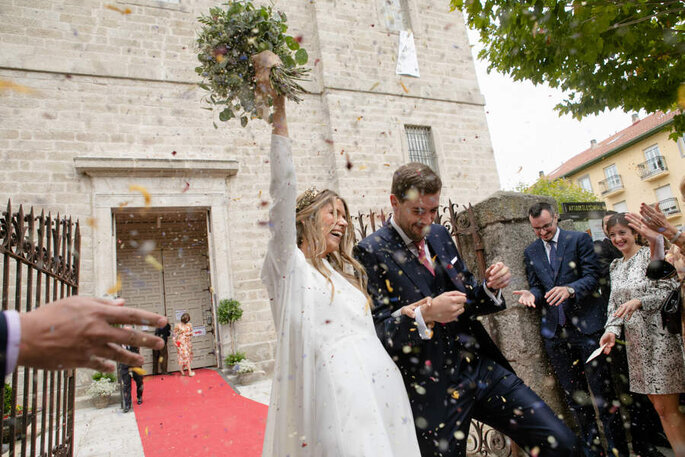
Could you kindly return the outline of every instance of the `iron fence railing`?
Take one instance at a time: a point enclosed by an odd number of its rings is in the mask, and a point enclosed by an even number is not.
[[[641,163],[637,165],[638,171],[640,176],[643,180],[662,173],[668,170],[665,158],[659,155],[651,158],[646,161]]]
[[[661,200],[658,202],[660,210],[666,215],[670,215],[677,214],[681,212],[677,198],[668,198]]]
[[[620,175],[613,175],[603,180],[599,181],[600,190],[603,195],[609,193],[622,189],[624,188],[623,183]]]
[[[11,309],[23,313],[78,292],[80,239],[79,225],[66,218],[47,216],[43,212],[37,217],[32,209],[26,215],[21,205],[16,213],[12,211],[11,201],[7,203],[7,211],[0,212],[0,257],[2,261],[1,297],[3,310]],[[75,370],[50,371],[19,367],[11,374],[11,405],[8,411],[4,411],[0,433],[0,442],[5,443],[10,456],[73,457],[74,435],[74,404]],[[4,398],[7,388],[3,382],[0,388],[0,397]]]

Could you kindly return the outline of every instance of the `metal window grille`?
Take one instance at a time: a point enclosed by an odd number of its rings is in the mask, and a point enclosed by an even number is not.
[[[435,149],[431,128],[427,126],[404,126],[406,131],[410,162],[419,162],[428,166],[437,174],[439,174]]]

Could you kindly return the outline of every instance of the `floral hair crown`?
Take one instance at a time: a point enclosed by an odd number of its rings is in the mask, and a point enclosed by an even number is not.
[[[323,192],[319,190],[314,186],[311,186],[305,190],[296,206],[296,212],[300,211],[313,203],[318,196]]]

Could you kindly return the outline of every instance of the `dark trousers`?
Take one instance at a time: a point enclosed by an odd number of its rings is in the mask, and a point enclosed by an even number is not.
[[[166,342],[162,349],[158,350],[153,350],[152,356],[153,368],[153,375],[162,374],[167,374],[168,362],[168,348]]]
[[[122,384],[122,392],[124,407],[124,409],[130,409],[132,400],[131,395],[131,378],[132,376],[136,384],[136,389],[137,399],[140,400],[142,399],[143,391],[143,376],[139,374],[132,371],[128,375],[128,368],[126,368],[126,373],[120,373]]]
[[[601,445],[594,407],[590,393],[594,394],[596,404],[608,444],[610,457],[614,455],[613,448],[618,451],[617,457],[628,457],[629,453],[622,421],[619,410],[611,403],[617,400],[612,384],[609,366],[605,358],[601,356],[587,364],[583,363],[598,346],[602,332],[586,336],[573,327],[558,328],[556,333],[551,339],[544,339],[545,348],[565,395],[565,399],[581,430],[584,452],[587,457],[607,456]]]
[[[536,446],[539,450],[538,457],[567,457],[579,455],[579,444],[575,435],[554,413],[537,394],[522,382],[515,374],[488,358],[477,358],[469,363],[463,360],[449,390],[455,389],[455,393],[449,396],[446,404],[448,416],[444,427],[436,429],[436,440],[420,440],[421,456],[462,457],[466,455],[466,446],[471,419],[475,419],[488,425],[507,435],[528,452]]]
[[[616,344],[610,355],[610,365],[613,377],[614,388],[630,417],[630,432],[633,449],[638,454],[653,450],[654,446],[668,444],[663,441],[664,432],[660,419],[647,395],[629,392],[628,364],[625,346]]]

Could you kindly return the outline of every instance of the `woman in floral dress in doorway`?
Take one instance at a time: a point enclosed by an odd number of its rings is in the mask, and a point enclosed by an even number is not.
[[[188,313],[184,313],[181,318],[181,323],[176,324],[173,334],[175,344],[176,344],[178,356],[178,363],[180,367],[181,375],[185,375],[184,371],[185,369],[190,377],[195,375],[191,368],[192,356],[192,341],[193,327]]]

